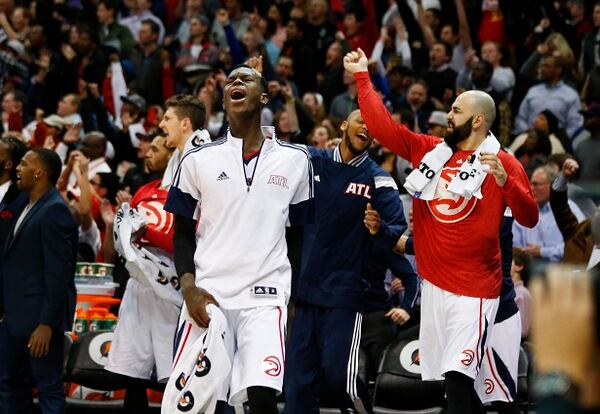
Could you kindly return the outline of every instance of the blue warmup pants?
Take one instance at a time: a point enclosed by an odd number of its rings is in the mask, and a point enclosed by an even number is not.
[[[362,317],[360,313],[346,309],[321,307],[300,302],[296,303],[295,314],[286,353],[284,386],[285,394],[285,414],[299,414],[318,413],[318,397],[323,394],[332,397],[343,413],[372,413],[367,387],[358,376],[358,364]]]

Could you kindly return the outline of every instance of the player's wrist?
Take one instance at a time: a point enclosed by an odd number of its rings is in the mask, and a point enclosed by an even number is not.
[[[185,300],[192,293],[197,289],[198,289],[195,284],[195,276],[191,273],[184,273],[178,278],[180,279],[181,291]]]
[[[403,234],[398,241],[394,249],[395,252],[399,254],[403,254],[405,253],[406,245],[407,242],[409,237],[407,234]]]

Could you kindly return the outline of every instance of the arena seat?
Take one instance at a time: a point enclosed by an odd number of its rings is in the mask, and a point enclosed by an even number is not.
[[[64,356],[63,363],[63,377],[66,373],[67,365],[69,358],[70,353],[73,342],[73,340],[69,333],[65,332],[64,335],[64,341],[63,358]]]
[[[444,392],[443,381],[422,381],[420,377],[419,356],[419,345],[418,341],[419,327],[415,326],[400,333],[385,351],[377,376],[373,401],[377,413],[402,413],[406,412],[423,413],[438,413],[444,405]]]
[[[125,388],[121,377],[104,369],[108,356],[114,332],[113,331],[101,331],[88,332],[82,335],[72,344],[66,366],[66,380],[83,386],[99,390],[117,390]]]

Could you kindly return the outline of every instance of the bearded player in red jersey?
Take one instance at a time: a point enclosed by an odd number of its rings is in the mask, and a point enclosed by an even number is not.
[[[502,150],[490,130],[495,117],[495,103],[488,94],[478,91],[468,91],[458,96],[447,116],[449,127],[444,139],[413,132],[394,121],[370,82],[367,57],[360,49],[345,55],[344,68],[353,74],[356,81],[360,109],[369,130],[381,144],[412,163],[416,168],[407,178],[405,187],[413,196],[414,242],[419,273],[424,277],[421,306],[420,347],[422,380],[444,380],[449,414],[471,414],[483,409],[474,389],[474,383],[490,336],[498,306],[502,275],[499,235],[505,209],[509,206],[515,219],[524,226],[532,227],[538,222],[538,211],[524,170],[515,158]]]

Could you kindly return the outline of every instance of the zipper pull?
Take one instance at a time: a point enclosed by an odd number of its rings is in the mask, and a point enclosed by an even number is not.
[[[247,186],[247,192],[251,191],[250,190],[250,186],[248,184]]]

